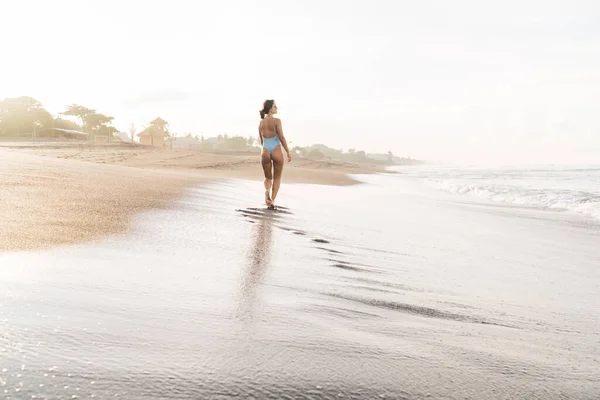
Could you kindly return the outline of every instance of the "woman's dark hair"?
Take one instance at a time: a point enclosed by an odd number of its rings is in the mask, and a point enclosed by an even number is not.
[[[274,104],[274,100],[270,99],[271,100],[265,100],[263,104],[263,108],[260,112],[261,119],[264,119],[265,115],[267,115]]]

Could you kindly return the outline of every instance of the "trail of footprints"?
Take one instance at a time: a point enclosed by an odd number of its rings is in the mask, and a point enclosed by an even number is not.
[[[398,311],[405,313],[419,315],[424,317],[479,324],[488,324],[515,328],[500,321],[494,321],[473,315],[456,313],[424,306],[393,301],[387,301],[336,292],[327,294],[350,301],[357,302],[380,308]],[[348,254],[325,246],[332,244],[327,240],[322,238],[314,237],[309,240],[314,247],[325,253],[323,260],[328,261],[331,267],[354,272],[374,274],[382,273],[378,268],[371,265],[350,262],[342,259],[347,258]],[[268,221],[278,228],[300,236],[308,236],[307,232],[289,227],[283,226],[279,223],[285,215],[294,215],[286,207],[279,207],[275,209],[257,208],[237,209],[237,211],[251,223],[263,221]],[[407,290],[412,291],[416,289],[395,284],[387,283],[362,275],[358,275],[348,279],[363,284],[363,289],[375,290],[383,292],[394,293]]]
[[[251,223],[255,223],[262,220],[272,221],[274,226],[280,229],[299,236],[308,236],[307,232],[297,229],[280,225],[278,222],[282,220],[284,215],[294,215],[288,208],[279,206],[275,209],[261,208],[255,208],[237,209],[236,211],[246,218]],[[309,240],[314,244],[316,248],[328,254],[323,259],[329,262],[331,267],[352,271],[373,273],[377,272],[374,267],[364,264],[352,263],[339,258],[347,255],[345,253],[323,246],[331,243],[327,240],[322,238],[314,237]]]

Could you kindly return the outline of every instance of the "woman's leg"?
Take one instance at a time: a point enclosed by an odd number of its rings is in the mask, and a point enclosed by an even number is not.
[[[267,150],[263,147],[261,158],[262,167],[264,172],[265,180],[264,178],[265,196],[265,202],[269,207],[272,203],[270,192],[272,187],[272,163],[271,156]]]
[[[277,194],[279,190],[284,163],[284,158],[281,144],[272,151],[271,158],[273,162],[273,166],[274,170],[273,179],[272,195],[271,199],[273,204],[274,204]]]

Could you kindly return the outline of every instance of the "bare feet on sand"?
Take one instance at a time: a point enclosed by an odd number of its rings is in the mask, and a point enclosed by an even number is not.
[[[270,197],[270,192],[271,191],[267,190],[265,192],[265,201],[266,205],[270,207],[273,206],[273,203]]]

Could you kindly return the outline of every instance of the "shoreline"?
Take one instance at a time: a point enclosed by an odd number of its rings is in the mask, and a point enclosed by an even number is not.
[[[0,145],[0,208],[0,252],[38,250],[64,245],[91,242],[110,235],[128,232],[134,215],[148,210],[168,208],[186,189],[194,185],[225,179],[240,179],[261,182],[263,178],[258,156],[205,153],[193,151],[157,149],[126,145],[104,146],[58,145],[54,143],[35,143],[35,146],[20,146]],[[283,168],[282,193],[286,184],[311,184],[341,186],[361,184],[348,175],[387,172],[382,167],[323,161],[293,160]],[[261,201],[263,194],[261,188],[257,187],[257,202]]]

